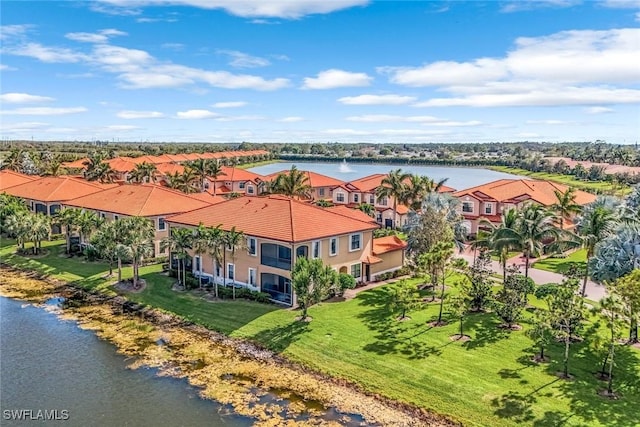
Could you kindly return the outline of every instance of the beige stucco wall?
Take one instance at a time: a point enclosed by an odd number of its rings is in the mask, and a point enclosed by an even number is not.
[[[383,260],[383,262],[371,265],[370,269],[371,279],[373,280],[377,274],[380,274],[385,272],[397,270],[403,266],[404,256],[404,250],[396,250],[378,255],[377,256]]]

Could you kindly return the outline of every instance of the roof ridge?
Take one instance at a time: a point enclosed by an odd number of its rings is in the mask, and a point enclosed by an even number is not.
[[[135,216],[141,216],[140,213],[143,212],[144,212],[144,210],[151,197],[152,192],[158,187],[152,186],[147,187],[151,189],[152,190],[147,193],[146,199],[139,210],[137,215]]]

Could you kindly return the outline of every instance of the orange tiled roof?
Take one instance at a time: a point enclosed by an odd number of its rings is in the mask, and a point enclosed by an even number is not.
[[[372,223],[377,224],[376,220],[358,209],[354,209],[343,205],[336,205],[324,208],[333,212],[350,218]]]
[[[569,187],[561,184],[557,184],[549,181],[521,179],[502,179],[478,186],[456,192],[453,195],[457,197],[468,196],[472,196],[480,200],[494,201],[508,203],[517,203],[528,200],[534,201],[544,206],[550,206],[558,202],[554,192],[555,190],[565,192]],[[595,195],[579,190],[575,190],[576,197],[575,202],[580,205],[584,205],[592,202],[596,199]]]
[[[45,202],[57,202],[70,200],[79,197],[98,192],[115,186],[118,184],[102,184],[95,182],[91,182],[73,177],[44,177],[5,189],[7,193],[18,197]]]
[[[347,183],[347,186],[350,186],[361,192],[372,192],[376,190],[376,188],[380,186],[382,181],[388,174],[373,174]],[[352,188],[347,187],[348,190]]]
[[[185,168],[185,167],[179,164],[173,163],[161,163],[156,165],[156,168],[159,173],[164,175],[171,174],[180,173],[180,174],[184,172]]]
[[[157,185],[147,184],[138,185],[134,184],[124,184],[103,191],[67,201],[66,205],[131,216],[153,216],[174,214],[202,208],[222,201],[222,198],[208,196],[212,201],[206,202],[200,197],[195,197]]]
[[[256,173],[248,171],[244,169],[222,166],[221,169],[225,175],[222,175],[217,178],[217,181],[235,182],[242,181],[252,181],[255,183],[265,180],[265,177]]]
[[[374,255],[369,254],[365,254],[359,259],[365,264],[374,264],[382,262],[384,260]]]
[[[379,227],[369,222],[353,219],[313,205],[281,196],[272,195],[267,197],[244,197],[234,199],[205,208],[171,217],[167,220],[173,223],[189,225],[197,225],[201,222],[207,226],[216,226],[220,224],[223,229],[228,230],[235,226],[237,230],[241,231],[251,236],[256,236],[286,242],[299,242],[362,231],[375,229]]]
[[[404,249],[407,247],[407,242],[404,241],[396,236],[392,235],[373,239],[373,254],[378,255],[393,251]]]
[[[452,187],[444,185],[442,185],[438,191],[438,193],[452,193],[456,191],[456,189]]]
[[[27,175],[17,172],[9,170],[0,170],[0,190],[4,190],[4,189],[32,181],[39,178],[38,176],[31,176]]]
[[[112,169],[118,172],[129,172],[135,169],[137,163],[134,161],[135,159],[128,157],[116,157],[112,159],[106,160],[104,161],[109,164]]]
[[[65,162],[61,163],[61,167],[63,168],[76,169],[83,169],[86,167],[84,163],[89,160],[88,157],[84,157],[70,162]]]
[[[310,171],[301,171],[306,175],[308,180],[307,182],[312,188],[325,187],[336,187],[345,183],[338,179],[314,172]],[[283,170],[278,172],[270,174],[264,177],[265,179],[270,180],[275,179],[278,175],[283,174],[288,174],[290,170]]]

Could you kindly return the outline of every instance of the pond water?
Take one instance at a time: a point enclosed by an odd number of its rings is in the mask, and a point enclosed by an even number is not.
[[[480,168],[431,166],[375,164],[338,162],[279,162],[255,167],[248,170],[259,174],[266,175],[287,169],[294,165],[301,170],[307,170],[329,176],[346,181],[351,181],[368,175],[380,173],[385,174],[392,170],[400,168],[404,171],[414,174],[425,175],[437,181],[444,178],[448,178],[446,185],[460,190],[500,179],[510,179],[527,178],[521,176]]]
[[[185,380],[157,376],[154,369],[131,370],[126,368],[130,361],[116,353],[114,346],[99,339],[90,331],[80,329],[74,322],[59,320],[57,316],[41,308],[28,305],[16,300],[0,297],[0,405],[2,409],[0,426],[17,426],[58,424],[68,426],[247,426],[254,424],[250,419],[232,413],[230,408],[200,398],[196,389],[188,385]],[[32,410],[34,418],[39,410],[56,411],[59,418],[68,416],[68,420],[48,421],[9,420],[6,411]]]

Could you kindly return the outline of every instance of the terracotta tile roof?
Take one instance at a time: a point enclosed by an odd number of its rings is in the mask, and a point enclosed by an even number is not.
[[[348,207],[344,205],[335,205],[330,207],[324,208],[333,212],[350,218],[372,223],[377,224],[376,220],[363,212],[359,210]]]
[[[384,261],[380,258],[370,254],[364,254],[359,260],[365,264],[374,264],[379,263]]]
[[[407,247],[407,242],[404,241],[396,236],[392,235],[373,239],[373,254],[378,255],[393,251],[404,249]]]
[[[338,179],[314,172],[310,171],[301,171],[306,175],[308,180],[307,182],[312,188],[325,187],[336,187],[341,185],[345,183],[345,182]],[[288,174],[290,170],[284,170],[277,172],[273,173],[263,177],[268,180],[272,180],[276,178],[279,174]]]
[[[61,167],[63,168],[74,169],[84,169],[85,167],[84,163],[89,160],[88,157],[84,157],[70,162],[65,162],[61,163]]]
[[[208,203],[209,204],[215,204],[223,202],[227,200],[228,199],[217,194],[213,197],[212,193],[206,192],[200,192],[198,193],[194,193],[188,194],[189,197],[197,199]]]
[[[166,157],[170,159],[174,162],[183,162],[188,161],[188,158],[183,154],[165,154]]]
[[[558,202],[553,190],[557,190],[562,192],[566,191],[569,187],[561,184],[557,184],[549,181],[521,179],[502,179],[478,186],[455,192],[453,195],[457,197],[468,196],[472,196],[480,200],[495,201],[507,203],[517,203],[528,200],[532,200],[544,206],[550,206]],[[596,198],[596,196],[580,190],[576,190],[576,203],[582,205],[593,202]]]
[[[133,158],[132,157],[130,161],[136,164],[148,163],[149,164],[154,164],[158,163],[157,161],[157,157],[155,156],[154,156],[145,155],[137,157]]]
[[[39,178],[38,176],[31,176],[27,175],[17,172],[9,170],[0,170],[0,190],[4,190],[4,189],[32,181]]]
[[[202,208],[223,201],[219,198],[210,196],[211,202],[205,202],[199,197],[195,197],[157,185],[147,184],[138,185],[134,184],[123,184],[113,188],[67,201],[65,205],[80,207],[101,211],[132,216],[153,216],[174,214]]]
[[[148,158],[147,162],[150,163],[157,164],[155,165],[162,164],[171,163],[172,161],[170,157],[165,154],[161,154],[163,155],[151,156],[142,156]]]
[[[251,181],[257,183],[266,180],[264,176],[249,171],[244,169],[222,166],[221,169],[225,174],[218,177],[217,181],[233,182],[244,181]]]
[[[354,189],[361,192],[374,192],[376,188],[380,186],[382,181],[388,174],[373,174],[347,183],[347,189],[353,190]],[[349,188],[350,185],[353,189]]]
[[[57,202],[70,200],[82,196],[98,192],[115,186],[118,184],[102,184],[95,182],[91,182],[78,178],[61,176],[63,177],[44,177],[6,189],[7,193],[18,197],[45,202]]]
[[[228,230],[233,226],[248,235],[266,238],[286,242],[299,242],[379,228],[378,226],[365,221],[350,218],[316,206],[282,196],[271,195],[266,197],[241,197],[198,210],[170,217],[168,221],[179,224],[192,225],[198,225],[201,221],[207,226],[216,226],[220,224],[223,229]]]
[[[107,160],[106,161],[110,166],[114,170],[118,172],[128,172],[134,170],[137,164],[133,158],[127,157],[115,157],[115,158]]]
[[[156,165],[156,168],[159,173],[163,175],[179,173],[183,173],[185,169],[185,167],[179,164],[173,163],[161,163]]]
[[[456,191],[456,189],[452,187],[444,185],[442,185],[438,191],[438,193],[452,193]]]

